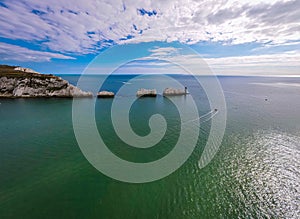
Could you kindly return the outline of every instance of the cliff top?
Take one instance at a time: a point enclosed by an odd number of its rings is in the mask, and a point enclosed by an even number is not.
[[[18,77],[25,78],[45,78],[43,79],[50,78],[56,78],[56,76],[49,74],[41,74],[36,72],[32,70],[27,68],[23,68],[19,66],[1,65],[0,66],[0,77],[5,77],[9,78],[13,77],[14,78]]]

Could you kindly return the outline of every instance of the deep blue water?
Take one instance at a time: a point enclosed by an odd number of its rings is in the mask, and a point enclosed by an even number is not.
[[[55,98],[51,99],[0,99],[0,131],[1,135],[0,148],[0,218],[220,218],[300,218],[300,78],[244,77],[218,77],[225,95],[227,111],[227,121],[225,135],[217,154],[207,166],[200,170],[198,163],[204,148],[211,125],[210,121],[206,121],[201,127],[196,147],[188,160],[177,170],[169,176],[154,182],[139,184],[124,183],[110,178],[96,170],[83,156],[75,138],[72,123],[72,100]],[[113,99],[96,100],[95,116],[99,132],[114,154],[126,160],[137,162],[150,162],[166,155],[170,152],[180,133],[179,112],[170,101],[159,95],[157,98],[146,98],[135,101],[131,108],[129,118],[132,128],[138,135],[145,136],[150,132],[148,121],[152,114],[159,113],[164,116],[168,124],[167,132],[160,144],[146,150],[131,147],[123,143],[111,125],[110,109]],[[189,106],[191,97],[195,98],[200,116],[211,110],[208,96],[191,76],[173,76],[191,91],[190,97],[174,97],[176,101],[184,106]],[[144,87],[152,88],[152,84],[146,80],[132,83],[127,82],[135,76],[114,75],[100,88],[116,92],[124,85],[128,86],[129,92],[117,94],[116,100],[125,101],[134,96],[137,88]],[[61,76],[75,85],[78,79],[76,75]],[[92,86],[101,76],[90,76],[86,79]],[[160,85],[160,94],[169,81],[160,80],[155,83]],[[198,77],[206,83],[210,83],[211,77]],[[124,108],[120,105],[117,112],[121,116]],[[87,104],[95,99],[85,99]]]

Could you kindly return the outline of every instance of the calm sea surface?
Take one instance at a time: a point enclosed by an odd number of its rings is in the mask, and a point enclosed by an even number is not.
[[[198,163],[210,129],[210,121],[206,121],[201,127],[198,143],[193,153],[184,165],[167,177],[151,183],[137,184],[123,183],[110,178],[97,171],[84,157],[76,141],[72,125],[72,100],[56,98],[50,99],[0,99],[0,218],[156,218],[300,218],[300,78],[219,77],[224,93],[227,106],[227,126],[223,142],[213,160],[204,169],[199,169]],[[133,131],[142,136],[149,133],[148,120],[152,114],[159,113],[163,115],[168,123],[168,131],[158,146],[144,150],[130,147],[123,142],[114,131],[111,123],[110,110],[112,99],[97,100],[95,109],[98,128],[100,134],[113,153],[126,160],[137,162],[150,162],[168,154],[176,142],[180,132],[179,113],[169,100],[160,96],[156,98],[138,99],[132,106],[129,117]],[[175,76],[179,81],[188,88],[199,107],[199,114],[203,115],[211,110],[206,95],[190,76]],[[132,86],[132,93],[120,94],[117,98],[125,99],[136,93],[136,84],[127,82],[134,76],[113,76],[102,87],[116,92],[122,86]],[[63,75],[63,77],[75,85],[78,77]],[[185,97],[173,97],[183,104],[190,104]],[[101,76],[90,76],[91,83]],[[168,81],[160,81],[163,90]],[[210,77],[199,78],[209,83]]]

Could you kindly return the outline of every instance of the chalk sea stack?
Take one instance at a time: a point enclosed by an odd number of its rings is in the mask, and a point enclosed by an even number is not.
[[[112,98],[116,95],[112,92],[106,91],[100,91],[102,92],[98,92],[97,95],[98,98]]]
[[[163,91],[163,96],[175,96],[184,95],[188,94],[187,89],[187,88],[186,86],[184,90],[181,89],[167,88]]]
[[[156,97],[157,95],[157,93],[155,89],[139,89],[137,92],[136,96],[139,97]]]
[[[69,82],[59,77],[55,76],[51,74],[42,74],[34,71],[28,68],[24,68],[17,66],[0,65],[0,98],[14,98],[37,97],[91,97],[94,95],[90,92],[83,91],[77,87],[68,83]]]

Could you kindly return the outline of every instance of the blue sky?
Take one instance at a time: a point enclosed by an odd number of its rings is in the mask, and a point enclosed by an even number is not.
[[[206,1],[188,0],[141,1],[125,0],[86,0],[68,1],[70,0],[53,1],[21,0],[17,1],[1,0],[0,5],[0,63],[28,67],[40,72],[57,74],[68,73],[81,73],[90,62],[100,53],[109,49],[114,46],[133,45],[134,50],[143,61],[136,61],[118,70],[122,73],[144,73],[152,70],[173,73],[172,67],[150,58],[154,56],[165,55],[169,52],[173,55],[172,60],[189,57],[189,61],[185,64],[193,65],[198,63],[200,59],[204,60],[216,74],[223,75],[300,75],[300,1],[292,0],[263,0],[242,1],[224,0]],[[182,50],[178,53],[178,43],[188,46],[200,55],[192,58]],[[111,65],[119,59],[118,53],[113,55],[106,64]]]

